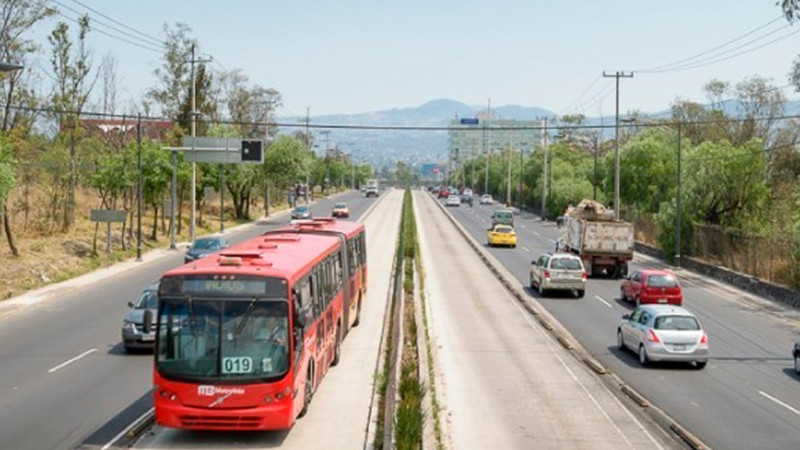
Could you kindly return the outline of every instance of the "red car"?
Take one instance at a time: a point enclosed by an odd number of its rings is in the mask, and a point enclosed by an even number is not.
[[[438,198],[447,198],[450,196],[450,192],[449,188],[443,188],[439,191],[438,196]]]
[[[621,293],[621,299],[634,302],[638,305],[647,303],[666,304],[681,306],[683,301],[682,290],[677,278],[673,273],[667,271],[652,269],[641,269],[633,272],[628,278],[623,281],[620,289]]]

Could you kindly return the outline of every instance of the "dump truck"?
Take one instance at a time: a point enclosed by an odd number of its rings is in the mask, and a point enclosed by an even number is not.
[[[615,220],[613,212],[606,209],[602,204],[589,200],[584,200],[576,207],[568,209],[563,218],[563,225],[564,229],[559,250],[570,252],[579,256],[582,260],[586,271],[589,276],[596,276],[604,273],[615,278],[622,278],[628,275],[628,262],[633,259],[634,247],[634,232],[632,223]]]

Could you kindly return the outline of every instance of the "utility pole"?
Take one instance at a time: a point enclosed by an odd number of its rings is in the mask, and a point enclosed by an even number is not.
[[[489,193],[489,172],[490,154],[489,149],[491,136],[489,131],[487,128],[487,123],[491,117],[491,100],[489,97],[488,102],[487,117],[484,123],[484,147],[486,158],[484,191],[484,195]]]
[[[172,152],[172,170],[171,193],[171,209],[170,232],[170,250],[177,250],[175,236],[176,226],[175,222],[176,218],[177,183],[178,152],[174,149]]]
[[[681,196],[681,158],[682,136],[682,130],[681,123],[679,120],[677,135],[678,142],[677,169],[677,187],[676,200],[675,233],[675,246],[674,255],[675,261],[674,262],[677,267],[681,267]]]
[[[596,200],[597,196],[596,197],[597,191],[597,164],[599,147],[598,142],[598,134],[595,134],[594,139],[594,155],[593,178],[593,200],[597,201]]]
[[[545,217],[546,205],[546,201],[548,189],[547,175],[548,143],[547,144],[548,124],[547,126],[548,119],[546,116],[544,119],[543,133],[542,137],[543,141],[543,152],[544,156],[543,169],[542,201],[541,204],[541,218],[544,219]]]
[[[305,138],[307,150],[311,152],[310,135],[310,107],[306,108],[305,133]],[[308,174],[306,178],[305,201],[307,205],[309,202],[309,195],[311,195],[311,200],[313,200],[313,192],[310,185],[310,177]]]
[[[615,135],[615,167],[614,190],[614,205],[615,219],[619,221],[620,215],[620,167],[619,144],[619,90],[620,78],[633,78],[633,72],[616,71],[616,72],[612,74],[603,72],[603,77],[608,78],[612,77],[616,79],[616,92]]]
[[[193,44],[191,50],[191,103],[192,109],[190,113],[191,117],[192,154],[191,198],[190,227],[190,242],[194,241],[196,232],[195,228],[196,224],[196,146],[195,142],[196,134],[196,118],[197,114],[196,107],[196,77],[195,64],[210,62],[212,59],[196,59],[195,54],[195,45]]]
[[[265,129],[264,146],[263,151],[266,152],[268,146],[269,132],[269,102],[265,102]],[[269,208],[270,204],[269,193],[269,181],[265,179],[265,197],[264,201],[265,217],[269,217]]]
[[[141,221],[142,215],[143,188],[142,157],[141,132],[141,116],[140,112],[137,116],[137,138],[138,180],[137,211],[138,209],[137,218],[137,262],[142,261],[142,225]]]
[[[506,204],[509,208],[511,205],[511,156],[513,152],[512,147],[511,139],[509,136],[509,144],[507,160],[507,179],[506,200]]]

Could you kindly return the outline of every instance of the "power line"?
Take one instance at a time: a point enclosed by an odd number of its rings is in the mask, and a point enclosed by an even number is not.
[[[634,70],[634,72],[645,72],[658,71],[667,67],[676,65],[680,65],[706,55],[738,41],[760,30],[769,26],[783,18],[783,16],[781,15],[764,24],[757,27],[739,36],[724,43],[710,49],[696,54],[686,58],[661,65],[648,68]],[[784,26],[779,29],[785,28]]]
[[[711,60],[707,60],[704,62],[697,62],[696,64],[684,66],[658,72],[658,73],[669,72],[674,72],[688,70],[722,62],[734,58],[760,49],[799,33],[800,33],[800,29],[799,29],[792,32],[767,42],[763,44],[734,54],[729,56]]]
[[[571,109],[573,105],[579,102],[597,83],[603,77],[597,76],[585,90],[576,98],[565,107],[562,111],[567,111]]]
[[[134,42],[122,37],[111,34],[100,29],[91,30],[109,37],[129,44],[146,50],[161,54],[163,50],[150,47],[140,43]],[[62,17],[76,24],[80,25],[80,22],[78,20],[64,14],[60,12],[56,13]]]
[[[109,16],[77,0],[70,0],[73,2],[100,16],[141,36],[152,41],[152,42],[161,46],[165,45],[162,39],[147,34],[116,20]]]
[[[49,0],[53,3],[79,16],[85,15],[90,18],[90,24],[96,24],[113,31],[113,32],[121,34],[137,41],[142,45],[158,48],[164,48],[164,43],[157,40],[153,43],[151,38],[151,42],[142,42],[142,38],[141,38],[102,21],[83,12],[79,11],[64,4],[57,0]],[[59,15],[65,16],[59,11]]]

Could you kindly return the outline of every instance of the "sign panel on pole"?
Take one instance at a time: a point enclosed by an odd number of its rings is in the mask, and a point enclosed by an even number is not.
[[[477,118],[461,118],[460,120],[460,124],[465,125],[478,125],[479,123],[479,119]]]
[[[122,210],[108,210],[96,209],[91,211],[90,217],[92,222],[124,222],[126,218],[126,211]]]

